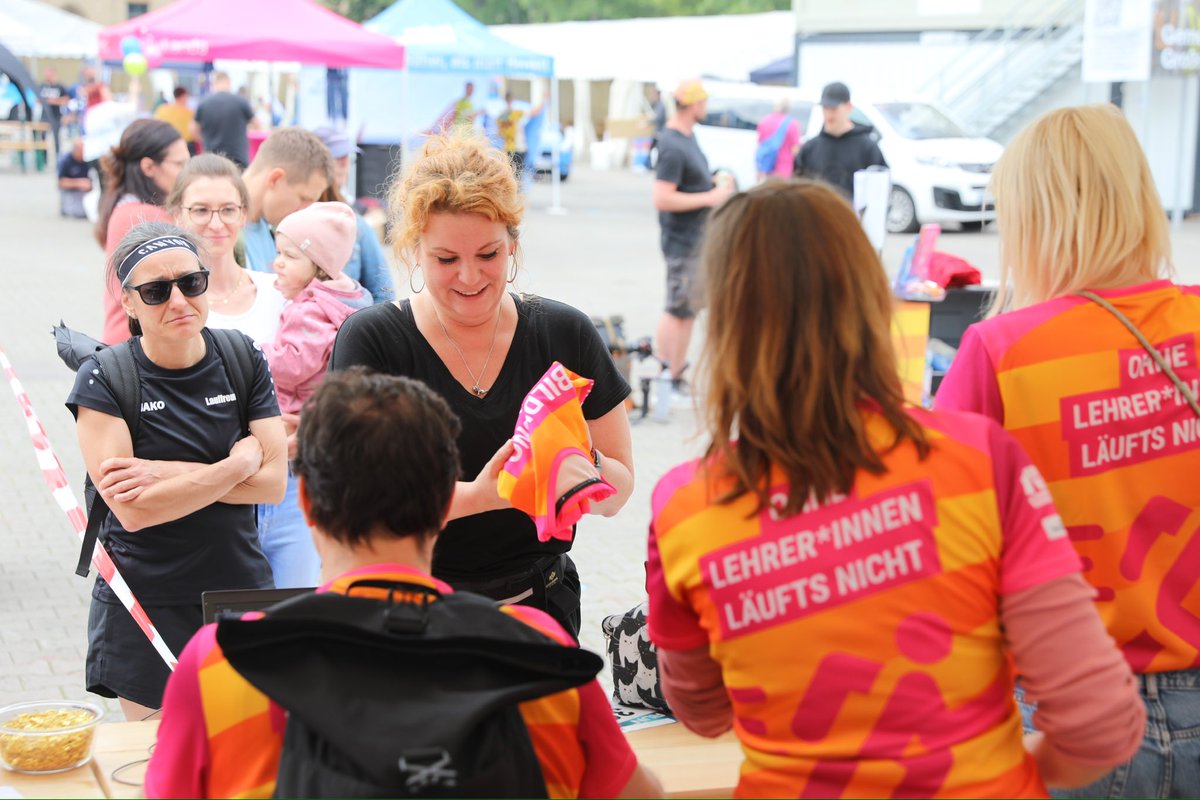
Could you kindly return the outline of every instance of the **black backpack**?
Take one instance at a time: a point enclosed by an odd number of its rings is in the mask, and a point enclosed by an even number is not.
[[[595,653],[560,644],[498,609],[492,600],[464,592],[445,595],[419,584],[363,579],[352,584],[346,595],[327,593],[303,595],[274,606],[258,621],[219,620],[216,638],[230,664],[245,679],[289,712],[275,789],[275,797],[547,797],[547,788],[518,703],[577,687],[593,679],[604,663]],[[387,600],[349,596],[358,586],[387,589]]]
[[[137,365],[130,342],[126,341],[113,346],[97,349],[94,354],[101,371],[112,390],[124,420],[130,432],[131,441],[136,442],[140,425],[141,389]],[[241,429],[244,436],[249,432],[249,400],[255,373],[252,345],[245,335],[235,330],[207,329],[222,360],[228,378],[236,396]],[[85,475],[84,487],[85,505],[88,515],[87,525],[75,574],[86,578],[101,525],[110,512],[108,505],[96,490],[89,476]]]

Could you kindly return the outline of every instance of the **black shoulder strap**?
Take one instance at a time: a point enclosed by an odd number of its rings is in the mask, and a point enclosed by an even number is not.
[[[249,412],[250,396],[255,374],[252,346],[249,339],[239,331],[223,329],[208,329],[217,350],[220,355],[230,383],[236,395],[240,421],[243,435],[249,434]]]
[[[129,430],[132,441],[136,441],[139,432],[141,396],[139,374],[131,345],[129,341],[98,351],[95,356],[102,372],[113,393]]]
[[[136,442],[140,426],[141,391],[137,365],[129,341],[97,351],[95,357],[113,393],[130,434],[131,442]],[[75,573],[86,578],[101,525],[110,513],[110,508],[97,490],[93,495],[88,512],[87,524]]]

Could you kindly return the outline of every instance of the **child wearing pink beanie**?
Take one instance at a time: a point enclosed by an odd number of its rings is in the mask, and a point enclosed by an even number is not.
[[[349,206],[339,201],[313,204],[284,218],[276,228],[277,255],[273,263],[277,288],[288,302],[281,314],[281,323],[274,340],[263,348],[270,365],[281,410],[285,413],[297,414],[305,400],[314,393],[324,375],[338,329],[351,313],[372,303],[372,298],[359,283],[344,274],[343,270],[351,256],[357,232],[355,214]]]

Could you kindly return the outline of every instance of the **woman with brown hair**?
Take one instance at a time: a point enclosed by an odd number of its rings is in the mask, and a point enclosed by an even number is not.
[[[707,736],[735,727],[746,756],[739,796],[1044,796],[1047,786],[1080,785],[1102,774],[1136,749],[1144,719],[1129,670],[1104,633],[1044,483],[1015,442],[991,421],[969,414],[935,414],[905,406],[889,333],[893,301],[883,269],[848,203],[822,183],[770,181],[736,196],[712,214],[702,259],[711,314],[704,357],[707,454],[668,473],[655,489],[649,548],[650,635],[658,648],[666,698],[683,723]],[[1023,743],[1009,659],[1042,700],[1041,735]]]
[[[101,159],[105,190],[101,199],[95,233],[97,241],[105,250],[106,260],[110,259],[117,245],[134,226],[147,222],[170,223],[171,219],[164,208],[165,199],[172,189],[179,173],[190,157],[186,143],[173,126],[160,120],[140,119],[130,124],[121,135],[120,143]],[[102,339],[106,344],[116,344],[129,338],[126,313],[122,305],[122,290],[113,280],[110,271],[104,298],[104,323]]]

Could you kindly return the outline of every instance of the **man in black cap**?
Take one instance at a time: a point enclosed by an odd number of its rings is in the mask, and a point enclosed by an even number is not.
[[[853,122],[850,118],[853,108],[848,87],[839,81],[824,86],[821,97],[824,124],[820,134],[810,139],[802,146],[795,163],[795,176],[824,180],[838,189],[849,199],[853,199],[853,177],[855,172],[873,165],[888,166],[877,144],[878,136],[873,126]]]

